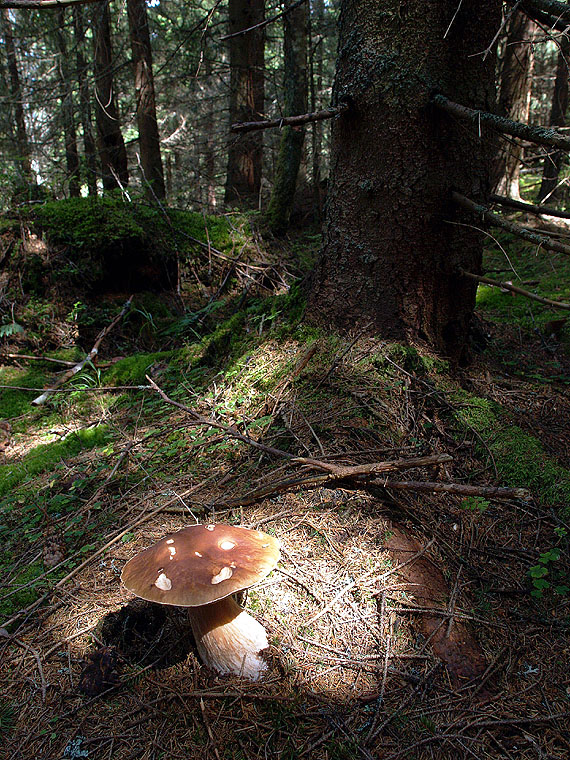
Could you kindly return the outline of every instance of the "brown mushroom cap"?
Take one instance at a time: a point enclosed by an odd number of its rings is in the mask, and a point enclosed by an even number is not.
[[[219,524],[192,526],[166,536],[155,544],[129,560],[123,569],[121,579],[126,588],[144,599],[162,604],[193,607],[212,603],[256,584],[269,574],[279,561],[280,545],[277,539],[262,532],[241,527]]]

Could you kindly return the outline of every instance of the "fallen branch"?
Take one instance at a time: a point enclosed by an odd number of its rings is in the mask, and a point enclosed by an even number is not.
[[[477,275],[461,269],[459,271],[461,275],[477,281],[486,284],[503,289],[530,299],[551,307],[566,310],[570,310],[570,304],[565,302],[559,302],[539,296],[516,286],[509,282],[503,282],[492,279],[485,276]]]
[[[437,107],[458,118],[474,122],[478,126],[484,124],[502,133],[528,140],[534,143],[559,148],[566,151],[570,151],[570,138],[561,134],[554,129],[536,126],[532,126],[490,113],[469,108],[454,102],[439,93],[433,97],[432,102]]]
[[[378,479],[371,482],[373,485],[380,486],[387,489],[400,490],[408,490],[418,492],[425,492],[448,493],[463,496],[477,496],[493,498],[526,499],[530,498],[530,492],[524,488],[513,488],[486,486],[477,486],[465,484],[432,482],[400,481]]]
[[[243,133],[251,131],[273,128],[280,128],[286,126],[300,126],[306,123],[320,121],[334,117],[348,110],[348,104],[343,104],[338,106],[325,109],[316,112],[270,120],[264,120],[249,122],[241,122],[232,124],[230,128],[231,132]]]
[[[489,200],[494,203],[527,213],[541,216],[542,215],[566,219],[570,219],[570,212],[559,210],[543,205],[537,205],[528,203],[503,196],[492,194]]]
[[[37,406],[43,405],[52,394],[62,385],[79,372],[90,362],[97,356],[101,342],[121,320],[129,310],[132,302],[132,297],[128,299],[121,311],[110,324],[101,331],[97,337],[93,347],[89,353],[78,363],[65,373],[49,388],[31,402],[32,405]]]
[[[547,236],[536,233],[504,219],[499,215],[489,211],[487,207],[476,203],[456,191],[452,191],[452,199],[456,204],[485,221],[490,225],[499,227],[529,242],[534,243],[546,249],[565,254],[570,256],[570,246],[551,239]]]

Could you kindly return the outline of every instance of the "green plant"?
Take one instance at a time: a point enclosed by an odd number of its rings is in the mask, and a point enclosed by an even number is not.
[[[473,511],[473,512],[478,511],[482,513],[486,511],[490,505],[490,502],[481,497],[475,496],[473,497],[467,497],[461,501],[461,508],[466,510]]]
[[[0,325],[0,337],[8,337],[15,334],[24,332],[24,328],[20,325],[13,321],[13,322]]]
[[[531,579],[533,589],[530,594],[537,598],[543,597],[545,591],[552,588],[555,593],[561,595],[567,595],[570,591],[570,587],[562,582],[560,574],[555,568],[553,564],[559,560],[561,555],[560,549],[553,547],[540,555],[537,565],[530,568],[527,573]],[[547,581],[547,576],[552,579]]]

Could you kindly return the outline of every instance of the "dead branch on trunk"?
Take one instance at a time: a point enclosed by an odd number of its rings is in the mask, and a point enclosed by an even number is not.
[[[546,236],[524,228],[519,225],[504,219],[500,216],[492,212],[486,207],[478,204],[457,192],[452,192],[452,200],[458,205],[489,224],[504,229],[513,234],[548,250],[555,251],[566,255],[570,255],[570,246],[564,244],[553,240]]]
[[[519,211],[535,215],[542,216],[542,215],[565,219],[570,219],[570,212],[559,210],[543,205],[537,205],[528,203],[504,196],[492,194],[489,199],[491,202]]]
[[[243,133],[251,131],[273,128],[280,128],[286,126],[300,126],[306,123],[320,121],[334,117],[348,110],[348,104],[341,105],[327,108],[316,112],[270,120],[235,123],[231,125],[230,132]]]
[[[49,388],[31,402],[32,405],[37,406],[43,405],[52,394],[62,385],[83,369],[83,368],[97,356],[101,342],[122,319],[129,310],[132,302],[132,296],[125,304],[120,312],[109,325],[102,330],[98,335],[91,351],[79,362],[66,372]]]
[[[554,0],[506,0],[507,4],[516,8],[532,19],[552,29],[556,29],[562,31],[567,31],[570,21],[570,7],[565,3]]]
[[[108,2],[108,0],[0,0],[0,9],[36,9],[49,8],[47,9],[59,8],[74,5],[93,3],[97,2],[101,3]]]
[[[449,100],[441,94],[436,94],[432,99],[432,103],[439,108],[458,118],[471,121],[479,128],[483,123],[501,133],[524,139],[537,144],[554,147],[570,152],[570,138],[563,135],[552,128],[532,126],[490,113],[469,108]]]
[[[516,286],[509,282],[503,282],[462,270],[459,270],[461,275],[492,286],[501,288],[551,307],[566,310],[570,310],[570,304],[565,302],[557,302],[534,294]]]

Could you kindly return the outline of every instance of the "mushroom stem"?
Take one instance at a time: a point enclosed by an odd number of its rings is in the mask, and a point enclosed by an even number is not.
[[[216,602],[206,605],[188,608],[190,620],[200,657],[207,666],[221,673],[232,673],[254,681],[262,677],[268,666],[260,655],[261,651],[269,646],[265,630],[261,624],[242,609],[235,601],[231,595]]]

